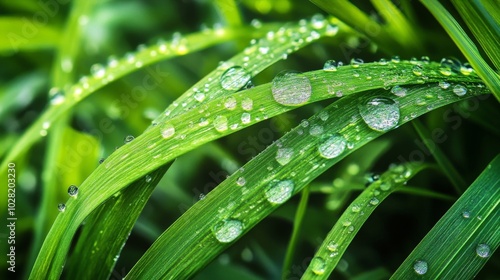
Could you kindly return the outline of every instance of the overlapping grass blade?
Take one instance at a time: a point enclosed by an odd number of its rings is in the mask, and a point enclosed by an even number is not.
[[[387,171],[380,175],[380,179],[371,184],[350,204],[330,231],[319,248],[301,279],[328,279],[331,273],[337,265],[347,248],[355,237],[357,233],[379,204],[391,194],[426,167],[424,164],[416,164],[411,162],[392,167]]]
[[[60,37],[60,30],[53,26],[45,24],[39,24],[35,25],[32,21],[24,17],[0,17],[0,33],[4,36],[0,42],[0,53],[6,53],[22,51],[31,51],[43,49],[50,49],[55,48],[59,45]]]
[[[447,10],[436,0],[423,0],[421,1],[439,22],[461,51],[478,74],[489,88],[496,98],[500,101],[500,76],[496,73],[491,68],[482,57],[474,43],[470,39],[462,28]]]
[[[289,190],[291,195],[300,191],[315,178],[350,153],[383,133],[371,129],[365,125],[358,112],[358,104],[366,99],[382,95],[393,95],[386,91],[378,91],[365,94],[361,97],[353,95],[342,98],[288,133],[229,177],[203,199],[194,205],[159,237],[132,269],[127,277],[132,278],[165,278],[170,279],[187,278],[195,273],[209,262],[233,241],[240,237],[279,206],[279,203],[270,203],[269,192],[276,180],[285,180],[287,184],[293,183],[293,191]],[[430,110],[425,106],[416,105],[417,99],[426,96],[433,109],[462,99],[448,90],[444,90],[434,84],[409,87],[407,96],[395,98],[399,106],[401,115],[400,125]],[[345,149],[336,157],[329,159],[318,155],[318,147],[325,139],[309,134],[309,127],[320,125],[327,136],[338,133],[345,139]],[[289,162],[282,166],[276,160],[278,148],[289,148],[294,150]],[[268,108],[268,115],[272,116],[285,108],[276,108],[270,103],[265,103],[266,94],[262,92],[253,96],[263,96],[264,108]],[[326,73],[311,72],[317,77],[313,81],[326,79],[330,81],[337,80],[339,72],[329,77]],[[485,89],[481,87],[471,88],[471,94],[486,93]],[[315,93],[322,94],[320,87],[313,82]],[[219,232],[220,227],[228,231]],[[256,87],[246,93],[260,88]],[[269,87],[265,86],[269,95]]]
[[[437,223],[402,264],[393,275],[391,279],[420,279],[424,277],[428,279],[472,279],[484,265],[500,244],[500,233],[498,229],[498,223],[500,216],[499,206],[500,202],[500,156],[497,156],[484,170],[481,174],[467,190]]]

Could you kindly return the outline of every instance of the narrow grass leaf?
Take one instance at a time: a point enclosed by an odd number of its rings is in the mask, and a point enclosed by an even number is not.
[[[435,225],[402,264],[393,275],[391,279],[420,279],[424,277],[430,279],[471,279],[475,276],[497,249],[500,244],[500,233],[498,229],[498,223],[500,216],[499,206],[500,200],[500,156],[497,156],[484,170],[481,174],[467,190]]]
[[[31,21],[24,17],[0,17],[0,34],[4,34],[4,36],[0,42],[0,53],[13,53],[21,51],[31,51],[56,48],[59,44],[60,38],[60,30],[53,26],[46,24],[39,24],[35,26]]]

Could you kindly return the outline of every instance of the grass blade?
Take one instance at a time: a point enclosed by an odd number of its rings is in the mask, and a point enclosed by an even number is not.
[[[419,279],[423,276],[429,279],[472,279],[484,265],[500,244],[500,233],[498,229],[498,223],[500,216],[499,206],[500,200],[500,156],[497,156],[459,199],[455,203],[430,231],[396,271],[391,279]],[[487,255],[484,249],[480,244],[486,244],[489,250]]]
[[[0,42],[0,53],[6,53],[22,51],[31,51],[43,49],[50,49],[55,48],[59,45],[60,37],[60,30],[52,26],[45,24],[38,24],[35,26],[29,19],[22,17],[0,17],[0,34],[4,34],[4,36]]]

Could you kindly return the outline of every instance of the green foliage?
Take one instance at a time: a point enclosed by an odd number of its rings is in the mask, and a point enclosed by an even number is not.
[[[74,1],[70,3],[26,1],[22,4],[0,1],[8,16],[0,17],[0,51],[3,66],[0,87],[2,127],[0,179],[5,183],[15,162],[16,182],[16,209],[3,198],[0,203],[4,219],[16,216],[16,275],[8,279],[122,279],[236,279],[388,279],[480,277],[488,280],[498,274],[498,257],[493,255],[500,243],[498,230],[499,134],[498,130],[500,85],[498,47],[499,22],[495,4],[480,0],[443,2],[315,0],[247,1],[220,0],[196,2],[162,1]],[[11,252],[6,238],[2,238],[1,250]],[[2,270],[12,266],[3,261]]]

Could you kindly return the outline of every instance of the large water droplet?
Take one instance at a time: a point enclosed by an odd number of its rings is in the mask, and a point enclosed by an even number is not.
[[[310,264],[312,272],[315,274],[320,275],[324,274],[326,267],[325,261],[320,257],[315,257],[311,260],[311,264]]]
[[[250,73],[242,67],[240,66],[233,66],[225,71],[222,75],[221,78],[220,83],[222,87],[223,88],[227,90],[232,91],[238,90],[244,86],[250,81],[251,77]]]
[[[283,71],[278,74],[274,77],[272,84],[272,93],[275,100],[279,103],[283,105],[290,106],[294,106],[299,105],[305,103],[310,99],[312,91],[310,82],[308,78],[304,75],[297,72]]]
[[[419,260],[415,262],[413,268],[415,272],[419,275],[423,275],[427,273],[428,269],[428,265],[427,262],[420,260]]]
[[[226,131],[228,128],[228,120],[226,116],[224,116],[220,115],[216,117],[213,122],[213,125],[216,130],[220,132]]]
[[[175,134],[175,129],[173,125],[171,124],[164,124],[161,128],[161,134],[164,139],[167,139],[171,137]]]
[[[69,196],[74,197],[76,198],[78,194],[78,187],[77,187],[74,185],[70,185],[68,189],[68,191],[67,191]]]
[[[476,252],[478,256],[482,258],[486,258],[490,256],[490,249],[489,245],[485,244],[478,244],[476,248]]]
[[[345,150],[346,144],[346,139],[341,135],[337,133],[329,135],[325,135],[321,138],[320,143],[318,147],[318,150],[321,156],[325,158],[330,159],[334,158],[338,156]]]
[[[453,91],[455,95],[460,96],[464,96],[467,92],[467,88],[465,86],[461,85],[456,85],[453,87]]]
[[[281,148],[277,150],[276,157],[275,157],[277,162],[281,165],[283,166],[290,162],[294,154],[294,150],[291,148]]]
[[[291,196],[294,188],[294,184],[292,180],[272,180],[269,185],[265,193],[268,201],[272,203],[279,204],[281,204],[288,200]]]
[[[359,111],[361,116],[367,125],[374,130],[384,132],[382,131],[387,131],[396,127],[399,121],[400,115],[399,107],[395,101],[389,98],[385,97],[376,97],[370,99],[363,104],[359,106]]]
[[[216,225],[214,226],[213,231],[216,238],[219,242],[223,243],[227,243],[231,242],[237,238],[242,233],[243,229],[243,225],[240,221],[232,219],[228,219],[220,222]]]

